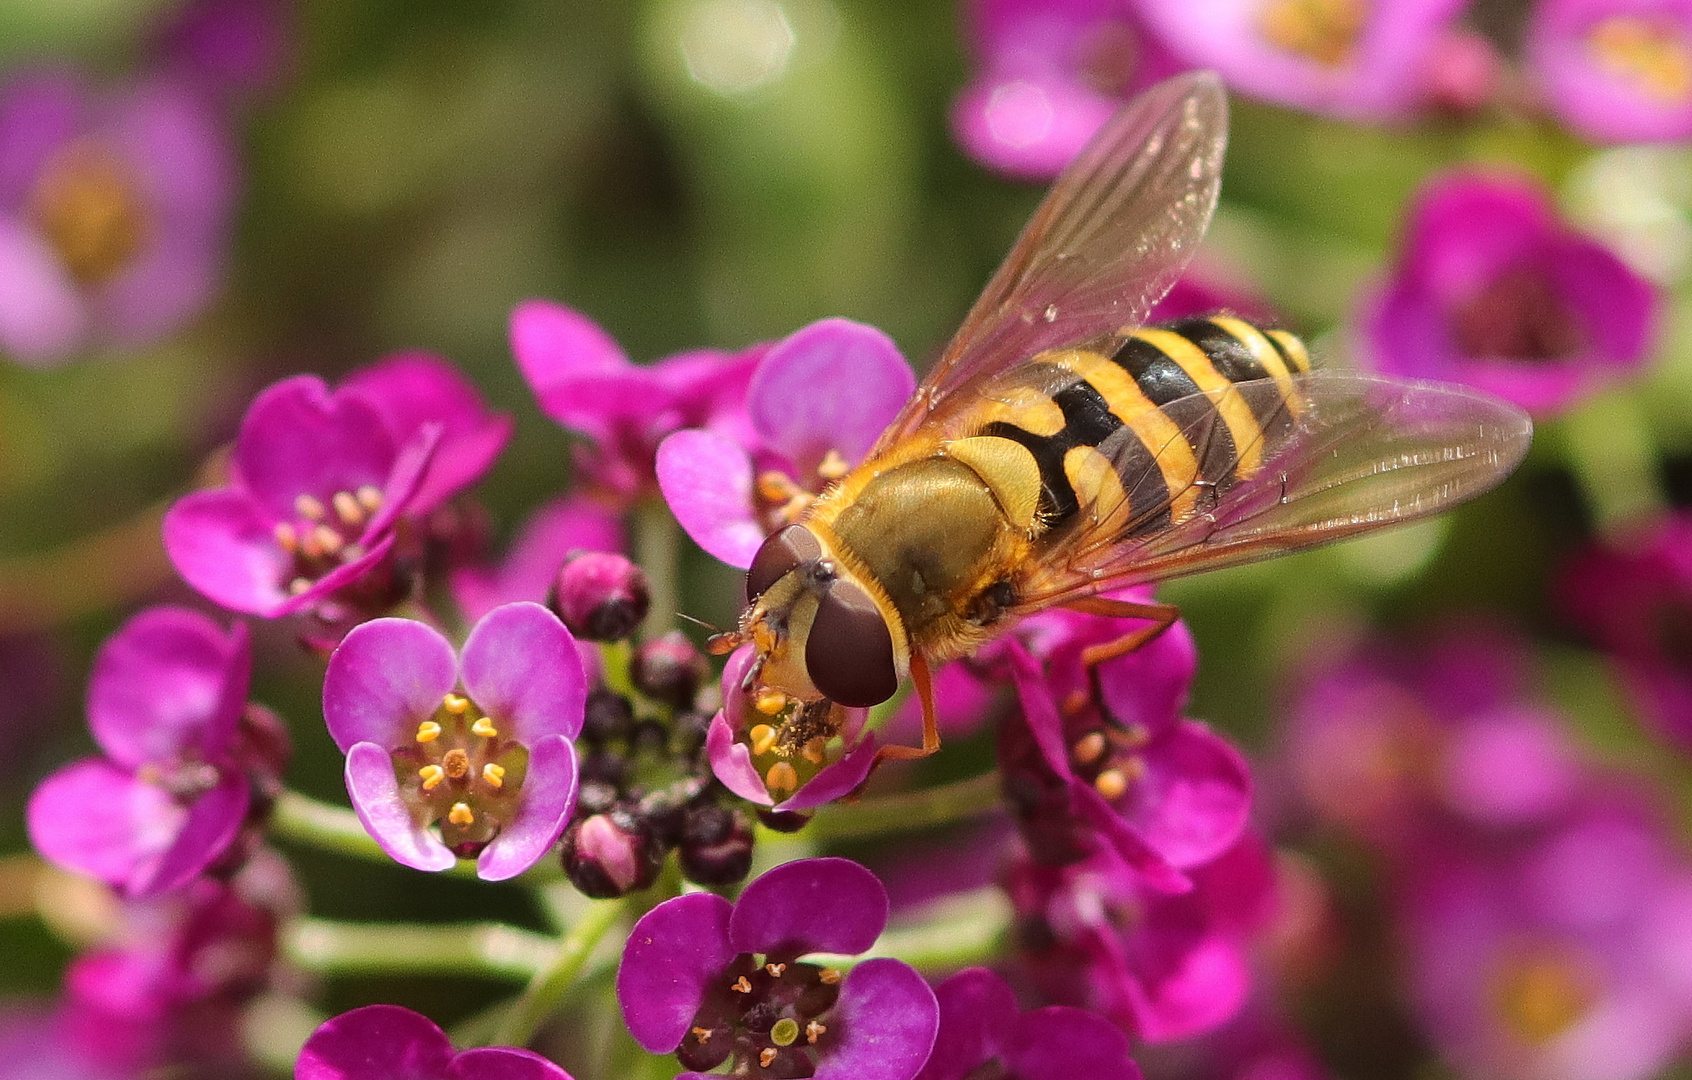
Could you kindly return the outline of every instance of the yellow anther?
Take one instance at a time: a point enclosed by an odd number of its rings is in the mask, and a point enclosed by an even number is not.
[[[752,992],[752,985],[745,975],[741,975],[731,987],[731,989],[739,993],[748,994]]]
[[[1087,734],[1075,742],[1071,748],[1072,754],[1076,761],[1085,764],[1090,764],[1098,760],[1107,750],[1107,740],[1101,732],[1096,731]]]
[[[756,710],[767,715],[774,715],[781,712],[786,706],[788,701],[787,695],[778,690],[768,687],[759,689],[753,699],[753,705]]]
[[[338,491],[332,498],[332,503],[337,516],[344,524],[354,527],[361,525],[365,518],[365,513],[363,508],[352,493],[345,491]]]
[[[708,1043],[714,1033],[712,1029],[696,1026],[691,1029],[690,1033],[695,1036],[700,1044]]]
[[[766,724],[758,724],[751,728],[748,734],[752,752],[756,755],[763,755],[773,749],[778,739],[778,733],[773,726]]]
[[[471,727],[472,734],[488,738],[498,737],[499,732],[493,721],[488,717],[484,716],[476,720]]]
[[[1149,744],[1151,740],[1151,732],[1145,725],[1132,723],[1123,727],[1115,736],[1114,740],[1119,747],[1130,750],[1137,750]]]
[[[501,788],[506,771],[504,767],[494,763],[488,763],[483,766],[482,773],[482,779],[490,786],[496,789]]]
[[[297,596],[307,591],[311,588],[311,582],[303,577],[297,577],[289,583],[288,590],[291,595]]]
[[[433,741],[441,735],[443,730],[438,722],[430,720],[422,722],[419,726],[416,735],[416,741],[425,744]]]
[[[784,504],[796,497],[804,494],[789,476],[779,470],[771,470],[758,475],[755,484],[757,492],[767,503],[778,505]]]
[[[363,557],[365,550],[362,545],[355,543],[349,543],[345,545],[340,554],[343,562],[352,562]]]
[[[1128,782],[1132,783],[1142,778],[1146,773],[1147,767],[1143,758],[1135,756],[1119,760],[1117,764],[1117,768]]]
[[[811,1020],[806,1026],[805,1031],[807,1042],[810,1044],[815,1044],[818,1038],[828,1030],[826,1026],[815,1020]]]
[[[298,533],[291,524],[286,522],[278,522],[273,531],[274,537],[279,546],[291,554],[297,550],[299,542]]]
[[[780,978],[786,970],[786,964],[776,963],[767,963],[764,968],[767,973],[776,978]]]
[[[828,740],[820,735],[807,740],[801,749],[801,756],[813,764],[821,764],[825,761]]]
[[[324,554],[332,556],[338,554],[345,545],[345,540],[341,535],[329,526],[320,524],[314,527],[310,535],[311,543],[316,549]]]
[[[824,480],[833,481],[842,478],[851,470],[849,465],[837,450],[830,449],[817,468],[817,472]]]
[[[460,715],[464,713],[468,707],[469,703],[467,698],[451,693],[443,695],[443,707],[449,714]]]
[[[424,791],[432,790],[445,779],[445,770],[439,764],[429,764],[419,769],[419,775],[422,779]]]
[[[320,521],[325,517],[326,511],[323,503],[312,495],[306,494],[301,494],[296,497],[294,505],[297,513],[301,516],[311,521]]]
[[[383,500],[382,492],[376,487],[372,485],[362,485],[355,493],[355,497],[360,505],[367,511],[373,512],[381,507]]]
[[[1094,782],[1095,789],[1106,799],[1116,799],[1125,794],[1128,786],[1128,780],[1121,771],[1113,768],[1101,772]]]
[[[1599,66],[1660,102],[1675,104],[1683,103],[1692,92],[1692,53],[1684,36],[1671,27],[1636,15],[1615,15],[1599,20],[1589,31],[1588,40]]]
[[[785,761],[777,761],[765,774],[766,787],[772,795],[791,793],[798,787],[798,776],[792,765]]]
[[[769,1047],[761,1051],[759,1055],[760,1066],[768,1068],[775,1058],[778,1052],[775,1048]]]
[[[475,819],[471,809],[466,802],[455,802],[447,814],[447,820],[451,823],[458,826],[467,826],[473,823]]]
[[[839,969],[827,968],[823,968],[818,975],[819,981],[825,985],[833,985],[837,984],[841,981],[843,974]]]

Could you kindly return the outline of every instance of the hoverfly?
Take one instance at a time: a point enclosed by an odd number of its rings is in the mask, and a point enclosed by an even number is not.
[[[1190,73],[1157,85],[1119,110],[1054,186],[926,379],[862,462],[818,496],[799,520],[770,535],[751,562],[739,628],[713,640],[713,652],[752,642],[758,651],[744,686],[789,716],[778,743],[790,751],[830,732],[829,703],[860,708],[886,701],[909,676],[924,701],[923,748],[883,747],[883,756],[920,756],[939,748],[929,675],[933,665],[971,653],[1023,617],[1054,606],[1151,620],[1149,625],[1087,655],[1089,666],[1138,646],[1173,623],[1175,608],[1101,596],[1118,589],[1308,548],[1441,511],[1499,483],[1526,454],[1532,424],[1518,408],[1459,387],[1311,371],[1307,350],[1293,335],[1224,315],[1147,328],[1140,324],[1186,266],[1215,209],[1227,130],[1226,96],[1213,73]]]

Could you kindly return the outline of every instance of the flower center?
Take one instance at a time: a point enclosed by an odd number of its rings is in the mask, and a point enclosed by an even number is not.
[[[1145,775],[1147,767],[1142,752],[1150,740],[1150,733],[1140,724],[1123,725],[1106,724],[1085,733],[1070,744],[1070,765],[1076,775],[1088,780],[1102,796],[1110,801],[1124,796],[1133,784]]]
[[[1514,954],[1504,959],[1490,981],[1493,1003],[1508,1026],[1519,1036],[1531,1043],[1539,1044],[1549,1041],[1579,1021],[1593,1003],[1594,994],[1578,957],[1554,945]]]
[[[746,735],[753,759],[771,795],[779,800],[792,793],[828,765],[840,759],[845,749],[840,733],[844,709],[826,699],[810,703],[803,703],[771,688],[761,688],[754,693],[751,704],[755,712],[768,717],[768,721],[752,724]]]
[[[30,198],[30,209],[37,224],[71,275],[84,286],[101,285],[129,266],[147,236],[148,224],[137,183],[122,161],[106,149],[93,142],[81,141],[70,144],[51,158],[38,177]]]
[[[1144,59],[1144,50],[1140,36],[1134,27],[1124,22],[1112,20],[1101,23],[1082,45],[1079,59],[1080,77],[1085,84],[1103,94],[1118,97],[1126,96],[1133,84],[1134,78]]]
[[[1534,267],[1516,266],[1499,275],[1453,313],[1450,326],[1458,349],[1469,357],[1526,361],[1563,359],[1581,352],[1587,337],[1546,273]]]
[[[1350,60],[1365,24],[1368,10],[1365,0],[1270,0],[1261,9],[1258,21],[1258,31],[1267,42],[1283,50],[1301,55],[1329,68],[1337,68]]]
[[[839,1032],[831,1032],[828,1016],[838,997],[841,972],[818,965],[741,954],[711,987],[676,1055],[686,1069],[706,1072],[734,1059],[731,1075],[788,1080],[813,1076],[820,1056],[825,1055]]]
[[[364,485],[353,491],[337,491],[326,503],[315,495],[304,493],[297,496],[294,505],[297,516],[294,521],[277,522],[273,535],[279,546],[293,558],[287,578],[290,593],[296,595],[309,589],[315,581],[339,566],[362,557],[365,552],[360,540],[370,517],[382,506],[382,492],[373,485]]]
[[[468,697],[448,693],[432,717],[420,723],[412,743],[391,752],[403,795],[416,818],[424,825],[439,825],[443,842],[462,858],[474,857],[513,818],[529,756],[523,746],[502,736],[494,719],[484,714]]]
[[[1587,43],[1598,66],[1607,73],[1631,86],[1646,97],[1665,104],[1682,104],[1692,97],[1692,47],[1683,28],[1673,21],[1636,15],[1614,15],[1596,22],[1589,30]]]
[[[755,488],[758,516],[769,532],[798,521],[816,499],[816,493],[850,472],[850,465],[837,450],[830,449],[816,468],[816,479],[809,489],[785,471],[774,469],[760,473],[756,479]]]

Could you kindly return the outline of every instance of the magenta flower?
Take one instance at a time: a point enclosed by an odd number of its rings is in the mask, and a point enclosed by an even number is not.
[[[1683,140],[1692,136],[1692,4],[1682,0],[1540,0],[1527,30],[1525,50],[1528,64],[1558,117],[1583,137],[1601,143]]]
[[[658,447],[656,465],[658,484],[676,519],[702,549],[731,565],[746,569],[767,534],[795,519],[818,491],[860,461],[915,390],[914,374],[889,337],[872,327],[842,319],[825,319],[802,328],[763,351],[744,396],[750,427],[739,431],[726,424],[677,430]]]
[[[934,1048],[940,1012],[934,993],[912,967],[893,959],[871,959],[845,972],[801,959],[811,953],[856,954],[868,950],[884,929],[889,911],[886,892],[872,873],[846,859],[822,858],[781,864],[749,884],[735,903],[705,892],[667,900],[643,916],[631,931],[617,976],[617,994],[629,1032],[642,1047],[655,1054],[674,1053],[690,1076],[730,1062],[735,1074],[759,1078],[814,1077],[818,1080],[912,1080]]]
[[[162,606],[133,617],[100,648],[90,681],[87,705],[90,729],[105,756],[77,761],[46,778],[29,799],[28,822],[32,842],[44,858],[105,882],[134,897],[180,888],[229,852],[252,808],[254,786],[246,767],[254,762],[241,734],[252,658],[246,632],[240,623],[226,631],[200,613]],[[279,776],[280,761],[266,768]]]
[[[1010,987],[998,976],[983,968],[971,968],[950,977],[935,988],[941,1019],[933,1053],[916,1080],[960,1080],[984,1074],[1026,1080],[1140,1080],[1141,1072],[1130,1056],[1128,1039],[1118,1028],[1099,1015],[1068,1006],[1050,1006],[1022,1014]]]
[[[347,756],[345,779],[353,805],[368,832],[396,862],[421,870],[446,870],[460,858],[476,858],[481,879],[504,880],[527,870],[559,840],[575,804],[578,766],[572,742],[582,728],[587,686],[572,637],[555,615],[536,603],[512,603],[492,610],[471,629],[460,659],[442,634],[423,623],[391,617],[355,626],[331,656],[323,685],[323,710],[331,736]]]
[[[291,63],[295,36],[295,4],[288,0],[190,0],[170,11],[156,33],[156,46],[173,74],[197,81],[211,93],[238,99],[276,89]]]
[[[431,356],[405,353],[358,372],[333,393],[315,376],[297,376],[274,384],[254,398],[236,438],[229,486],[190,494],[173,505],[163,521],[166,549],[181,575],[208,597],[232,609],[272,618],[311,609],[333,622],[384,609],[409,592],[412,584],[394,560],[404,521],[422,516],[486,471],[510,434],[510,418],[488,412],[473,389],[449,365]]]
[[[1465,1074],[1524,1080],[1572,1080],[1599,1075],[1614,1080],[1639,1080],[1660,1074],[1685,1046],[1692,1029],[1692,864],[1675,848],[1662,824],[1610,791],[1508,844],[1464,849],[1447,839],[1411,863],[1403,899],[1410,996],[1423,1027],[1450,1063]]]
[[[180,84],[157,80],[98,94],[73,74],[45,72],[15,77],[0,90],[0,351],[25,364],[49,366],[95,347],[131,347],[149,343],[181,327],[209,304],[220,282],[237,179],[227,134],[215,110]]]
[[[1400,376],[1464,382],[1510,400],[1540,416],[1562,412],[1595,390],[1637,370],[1647,357],[1659,303],[1654,289],[1606,248],[1574,232],[1556,216],[1547,194],[1527,180],[1471,171],[1452,171],[1423,187],[1410,212],[1402,249],[1388,281],[1366,303],[1358,321],[1373,368]]]
[[[1176,896],[1147,887],[1144,876],[1106,852],[1085,861],[1052,868],[1025,858],[1015,863],[1006,884],[1021,927],[1018,966],[1051,1000],[1099,1012],[1137,1038],[1154,1043],[1194,1036],[1225,1024],[1245,1002],[1251,986],[1250,947],[1273,913],[1273,867],[1260,841],[1249,835],[1222,856],[1188,872],[1194,887]]]
[[[1133,0],[1146,22],[1188,66],[1215,68],[1231,87],[1271,102],[1346,119],[1375,120],[1398,118],[1413,110],[1424,99],[1431,61],[1446,31],[1465,5],[1465,0],[1383,0],[1374,4],[1347,0],[1218,0],[1202,3],[1169,3],[1162,0]]]
[[[1178,72],[1183,66],[1149,30],[1130,0],[972,0],[964,9],[977,66],[977,74],[952,107],[952,126],[956,139],[973,158],[1008,175],[1032,179],[1050,179],[1071,161],[1121,103],[1145,87]]]
[[[401,1006],[377,1004],[358,1008],[325,1021],[309,1036],[295,1064],[294,1080],[524,1080],[571,1080],[562,1068],[530,1050],[506,1047],[479,1047],[455,1053],[446,1034],[428,1018]]]
[[[1250,771],[1238,751],[1204,725],[1181,716],[1198,659],[1185,624],[1177,623],[1142,649],[1102,663],[1090,679],[1080,656],[1085,648],[1114,641],[1125,632],[1121,620],[1056,611],[1029,619],[1003,649],[1022,709],[1000,727],[999,757],[1009,802],[1034,856],[1050,866],[1082,860],[1102,848],[1109,848],[1157,889],[1179,893],[1190,886],[1184,871],[1208,863],[1235,845],[1246,826],[1251,802]]]
[[[504,560],[496,565],[467,565],[453,569],[449,582],[453,598],[467,620],[475,620],[501,604],[517,601],[545,602],[567,557],[576,551],[621,552],[625,546],[623,527],[618,514],[592,501],[573,496],[552,501],[538,509],[519,530]]]
[[[654,454],[669,433],[691,426],[744,428],[741,405],[760,347],[737,354],[700,350],[678,354],[648,366],[635,366],[609,334],[580,312],[546,300],[528,300],[514,308],[510,322],[511,346],[520,369],[546,415],[590,441],[576,453],[577,469],[597,494],[620,506],[630,505],[654,489]]]
[[[758,711],[750,693],[743,687],[746,675],[755,658],[755,647],[749,643],[732,653],[722,675],[723,707],[713,717],[706,736],[706,756],[717,779],[735,795],[782,812],[810,810],[854,792],[868,777],[878,756],[876,733],[864,729],[869,710],[860,708],[850,709],[825,701],[816,706],[838,711],[837,737],[824,742],[819,738],[801,748],[781,745],[776,725]],[[790,701],[783,708],[805,708]]]
[[[1692,748],[1692,661],[1686,652],[1687,628],[1692,617],[1692,514],[1681,512],[1665,518],[1633,533],[1614,545],[1597,545],[1582,553],[1563,575],[1561,594],[1569,620],[1585,629],[1611,656],[1638,709],[1658,730],[1684,748]]]

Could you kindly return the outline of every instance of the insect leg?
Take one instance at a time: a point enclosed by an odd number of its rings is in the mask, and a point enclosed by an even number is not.
[[[882,746],[877,753],[877,760],[912,760],[927,757],[940,749],[940,739],[934,701],[931,675],[925,658],[913,649],[910,661],[910,676],[922,704],[923,720],[923,744],[920,748],[897,745]]]
[[[1152,625],[1130,632],[1115,640],[1088,647],[1082,651],[1081,657],[1092,684],[1095,698],[1102,701],[1098,684],[1098,667],[1105,662],[1140,648],[1165,632],[1179,618],[1179,609],[1173,605],[1158,603],[1142,603],[1095,596],[1073,601],[1061,606],[1081,613],[1150,620]],[[1076,706],[1085,704],[1077,701]]]

